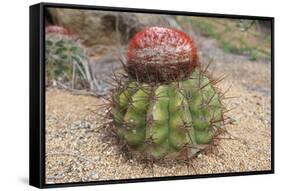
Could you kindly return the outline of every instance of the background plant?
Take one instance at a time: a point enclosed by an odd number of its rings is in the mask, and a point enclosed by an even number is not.
[[[46,28],[45,46],[45,58],[46,66],[47,82],[55,86],[74,89],[91,88],[92,84],[91,75],[89,68],[86,50],[84,46],[80,43],[76,36],[66,29],[62,27],[56,26],[50,26]]]

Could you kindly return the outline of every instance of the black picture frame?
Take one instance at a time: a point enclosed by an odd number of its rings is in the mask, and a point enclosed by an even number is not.
[[[112,7],[95,6],[51,3],[41,3],[30,6],[30,83],[30,97],[29,101],[30,105],[30,129],[29,140],[30,144],[29,149],[29,184],[39,188],[48,188],[72,186],[94,185],[138,182],[155,181],[161,181],[183,179],[185,179],[219,177],[236,176],[253,175],[264,174],[270,174],[274,173],[274,17],[267,17],[243,15],[220,14],[187,12],[162,10],[143,9]],[[45,72],[44,57],[45,51],[44,47],[45,37],[45,19],[45,9],[50,7],[57,8],[66,8],[77,9],[110,11],[127,12],[150,13],[176,15],[193,16],[208,17],[223,18],[246,19],[270,21],[271,25],[271,170],[262,171],[240,172],[227,173],[207,174],[180,176],[176,176],[153,178],[148,178],[128,179],[104,181],[83,182],[52,184],[46,184],[45,181]]]

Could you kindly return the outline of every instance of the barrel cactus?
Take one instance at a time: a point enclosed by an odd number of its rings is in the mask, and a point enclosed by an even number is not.
[[[155,160],[159,159],[172,158],[183,156],[190,158],[210,146],[217,135],[221,126],[223,119],[223,108],[220,96],[215,87],[212,79],[206,72],[201,69],[198,59],[197,50],[193,41],[188,35],[181,31],[173,29],[156,27],[151,27],[138,32],[131,40],[128,47],[127,58],[127,62],[125,66],[128,76],[113,92],[111,113],[119,138],[125,142],[132,151],[136,151],[147,157]]]
[[[48,26],[45,30],[46,35],[45,38],[45,52],[46,72],[48,81],[59,82],[66,86],[74,88],[74,84],[82,86],[81,85],[85,86],[85,79],[87,79],[87,69],[88,65],[87,60],[86,51],[83,45],[79,41],[75,35],[69,30],[60,26]]]

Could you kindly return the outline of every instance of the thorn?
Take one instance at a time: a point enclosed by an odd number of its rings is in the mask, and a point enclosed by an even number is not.
[[[98,111],[94,110],[90,110],[90,112],[91,112],[95,115],[97,115],[103,118],[103,119],[107,119],[106,118],[105,116],[107,115],[100,114]]]
[[[124,62],[121,58],[122,57],[119,57],[119,61],[120,61],[122,66],[126,73],[128,73],[128,68]]]
[[[232,87],[232,83],[226,90],[226,91],[222,93],[222,96],[226,95],[226,92],[227,94]]]
[[[196,175],[197,174],[198,174],[195,167],[194,166],[191,162],[190,163],[187,155],[187,161],[185,161],[187,165],[187,168],[188,170],[190,166]]]
[[[237,106],[230,109],[223,111],[223,114],[227,113],[237,108],[237,107]]]
[[[213,62],[213,58],[211,58],[211,59],[203,70],[203,73],[206,73],[209,67]]]
[[[217,93],[215,92],[207,102],[206,104],[205,102],[205,105],[209,105],[210,103]]]
[[[231,97],[223,97],[220,99],[224,100],[231,99],[236,99],[241,98],[237,96],[233,96]]]

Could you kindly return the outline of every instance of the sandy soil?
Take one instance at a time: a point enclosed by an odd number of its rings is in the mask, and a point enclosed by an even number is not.
[[[228,113],[234,121],[224,127],[231,135],[224,135],[225,139],[221,139],[218,145],[208,152],[199,155],[188,163],[179,161],[159,162],[153,164],[153,168],[147,166],[146,162],[139,162],[135,156],[129,156],[120,150],[115,137],[111,135],[109,126],[101,128],[102,119],[98,115],[93,113],[99,104],[103,103],[102,99],[96,98],[92,96],[82,95],[76,95],[66,91],[54,89],[48,89],[46,93],[46,183],[58,183],[103,180],[122,179],[146,177],[152,177],[214,173],[266,170],[270,170],[271,166],[271,111],[270,104],[271,100],[270,95],[270,64],[261,63],[238,59],[231,59],[227,62],[223,59],[218,59],[210,66],[210,71],[214,70],[214,76],[219,76],[222,74],[228,74],[227,78],[219,84],[223,91],[232,86],[226,96],[236,97],[238,98],[224,100],[229,109],[235,108]],[[106,112],[101,109],[100,113]]]

